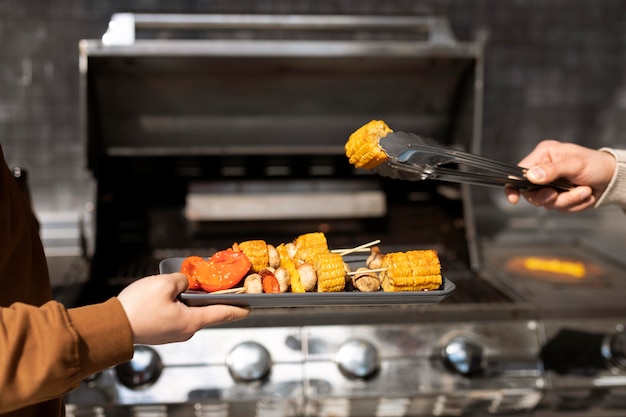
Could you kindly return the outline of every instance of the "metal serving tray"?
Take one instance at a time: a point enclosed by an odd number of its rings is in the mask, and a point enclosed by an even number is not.
[[[440,302],[453,292],[456,287],[454,283],[444,277],[442,286],[439,290],[429,291],[407,292],[386,292],[380,291],[367,293],[355,291],[324,293],[311,292],[303,293],[259,294],[214,294],[196,291],[186,291],[180,295],[180,299],[189,306],[200,306],[218,304],[223,304],[257,308],[296,307],[336,306],[399,305],[435,304]],[[178,272],[185,257],[176,257],[162,260],[159,265],[159,273],[169,273]],[[353,256],[345,259],[353,270],[364,265],[365,260],[364,256]]]

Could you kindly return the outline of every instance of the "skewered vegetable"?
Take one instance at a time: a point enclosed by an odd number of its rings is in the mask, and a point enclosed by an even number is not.
[[[279,283],[280,292],[282,293],[288,291],[290,284],[290,274],[287,269],[282,267],[279,267],[275,269],[274,274]]]
[[[299,275],[303,291],[312,291],[315,287],[317,283],[317,275],[314,268],[312,264],[308,263],[302,263],[297,267],[297,271]]]
[[[231,288],[238,284],[244,277],[250,268],[250,262],[244,253],[227,249],[222,251],[217,252],[207,260],[201,257],[193,256],[185,258],[181,266],[181,272],[187,276],[190,289],[202,289],[208,292],[212,292]]]
[[[375,246],[370,249],[371,253],[370,254],[366,260],[366,266],[371,269],[377,269],[382,267],[382,263],[384,256],[381,252],[379,246]]]
[[[263,292],[262,277],[258,273],[254,273],[247,276],[244,281],[244,292],[250,294],[259,294]]]
[[[352,275],[352,283],[355,288],[362,292],[371,292],[378,291],[381,285],[380,280],[376,273],[367,268],[358,268],[355,275]]]
[[[263,269],[259,274],[262,279],[263,292],[268,293],[276,294],[281,292],[280,289],[280,285],[277,279],[272,271],[268,269]]]
[[[321,250],[328,251],[328,247],[327,240],[323,232],[313,232],[300,235],[296,238],[295,244],[297,251],[304,249],[304,248]]]
[[[436,250],[416,250],[414,251],[389,253],[384,256],[382,266],[386,270],[380,273],[381,279],[381,284],[384,291],[414,291],[437,290],[442,284],[441,266]]]
[[[343,291],[345,287],[346,268],[342,256],[338,254],[329,252],[319,252],[314,259],[314,267],[317,278],[317,292],[334,292]]]
[[[237,250],[237,248],[247,256],[251,263],[251,269],[255,272],[259,272],[263,269],[269,266],[269,257],[267,245],[264,240],[249,240],[233,245],[235,250]]]
[[[280,267],[284,268],[288,271],[290,279],[290,286],[292,292],[300,293],[305,292],[305,288],[303,286],[301,282],[300,275],[293,261],[290,257],[288,253],[288,246],[285,244],[281,244],[276,247],[278,253],[280,258]]]
[[[393,130],[382,120],[372,120],[351,134],[345,146],[346,155],[349,159],[349,162],[357,168],[372,169],[386,161],[388,157],[385,151],[379,144],[379,139],[384,137]]]
[[[266,245],[266,246],[268,254],[268,266],[274,268],[278,268],[280,265],[280,257],[276,249],[273,245],[269,244]]]

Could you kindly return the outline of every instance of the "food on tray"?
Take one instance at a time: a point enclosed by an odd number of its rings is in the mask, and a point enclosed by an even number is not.
[[[381,252],[379,246],[375,246],[370,249],[370,254],[366,260],[366,266],[371,269],[377,269],[382,267],[382,262],[384,258],[384,256]]]
[[[269,260],[270,257],[267,243],[263,240],[251,240],[233,244],[233,250],[243,252],[247,257],[252,265],[251,267],[254,272],[259,272],[267,266],[271,266]]]
[[[307,292],[312,291],[316,288],[318,278],[315,270],[312,264],[304,262],[299,264],[297,270],[303,289]]]
[[[318,252],[314,258],[314,268],[317,278],[317,292],[336,292],[343,291],[345,287],[346,277],[347,269],[346,271],[346,266],[341,255],[336,253],[326,252]]]
[[[381,284],[380,279],[376,273],[372,272],[370,268],[358,268],[352,276],[352,284],[354,288],[361,292],[370,292],[379,291]]]
[[[437,252],[434,250],[413,250],[415,251],[397,252],[385,254],[382,262],[382,266],[385,270],[381,272],[381,285],[384,291],[388,292],[395,291],[426,291],[439,289],[442,283],[441,267]]]
[[[211,292],[233,288],[246,276],[250,269],[251,265],[247,257],[241,252],[236,252],[231,249],[227,249],[222,251],[218,251],[208,259],[197,256],[186,257],[181,266],[181,272],[185,274],[188,278],[190,289],[201,289],[208,292]]]
[[[211,292],[244,292],[248,294],[269,293],[341,292],[346,290],[366,292],[383,291],[426,291],[438,289],[442,284],[440,265],[436,250],[398,252],[383,254],[377,246],[371,247],[366,263],[367,267],[352,272],[342,257],[358,249],[364,249],[381,241],[377,240],[353,249],[329,251],[325,234],[318,232],[299,235],[293,242],[281,243],[275,247],[262,240],[250,240],[232,244],[232,248],[218,252],[209,259],[193,256],[184,259],[180,270],[189,278],[189,289]]]
[[[568,275],[577,278],[584,278],[586,275],[586,271],[584,263],[579,261],[571,261],[555,258],[533,257],[527,257],[524,261],[524,267],[531,271],[537,271]]]
[[[245,293],[250,294],[259,294],[263,292],[263,288],[262,279],[261,275],[257,273],[252,273],[254,274],[250,274],[245,278],[243,287]]]
[[[280,261],[280,267],[285,269],[289,276],[289,285],[292,292],[301,293],[305,292],[306,290],[302,284],[300,275],[296,266],[294,262],[289,255],[288,249],[286,244],[279,244],[276,248]]]
[[[384,150],[379,144],[380,139],[393,131],[383,120],[372,120],[351,134],[345,146],[346,155],[349,159],[349,162],[357,168],[372,169],[386,161],[389,157]]]
[[[261,270],[259,274],[261,277],[262,281],[263,293],[279,293],[281,292],[280,288],[280,284],[273,271],[268,268],[264,268],[266,269]]]

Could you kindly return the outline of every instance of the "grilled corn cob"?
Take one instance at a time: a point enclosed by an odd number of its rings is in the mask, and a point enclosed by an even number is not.
[[[296,251],[305,248],[310,248],[323,249],[324,251],[328,251],[328,247],[327,240],[323,232],[313,232],[300,235],[295,239]]]
[[[267,245],[264,240],[248,240],[250,241],[245,241],[238,244],[238,248],[247,256],[251,264],[251,270],[258,273],[269,265],[269,257]]]
[[[386,161],[388,157],[385,151],[379,144],[380,138],[384,137],[392,131],[383,120],[372,120],[351,134],[345,146],[346,155],[349,159],[349,162],[357,168],[372,169]]]
[[[327,241],[323,232],[313,232],[297,236],[295,242],[296,250],[295,261],[305,262],[313,264],[315,256],[319,253],[329,252]]]
[[[317,275],[317,292],[336,292],[343,291],[345,287],[346,270],[342,256],[338,254],[329,252],[319,252],[314,259],[314,268]]]
[[[442,284],[441,266],[436,250],[413,250],[415,251],[389,253],[384,256],[382,266],[386,270],[380,273],[381,281],[381,285],[384,291],[390,292],[397,291],[414,291],[437,290]]]

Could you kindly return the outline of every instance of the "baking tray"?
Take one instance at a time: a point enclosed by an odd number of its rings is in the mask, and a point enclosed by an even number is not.
[[[190,306],[200,306],[222,304],[256,308],[297,307],[339,306],[362,306],[434,304],[439,303],[454,291],[456,287],[454,283],[444,277],[442,287],[433,291],[403,292],[363,292],[353,291],[322,293],[315,292],[299,293],[261,294],[214,294],[198,291],[186,291],[179,296],[181,300]],[[184,257],[162,259],[159,265],[159,270],[161,274],[179,272]],[[365,265],[365,258],[361,256],[343,258],[353,270]]]

